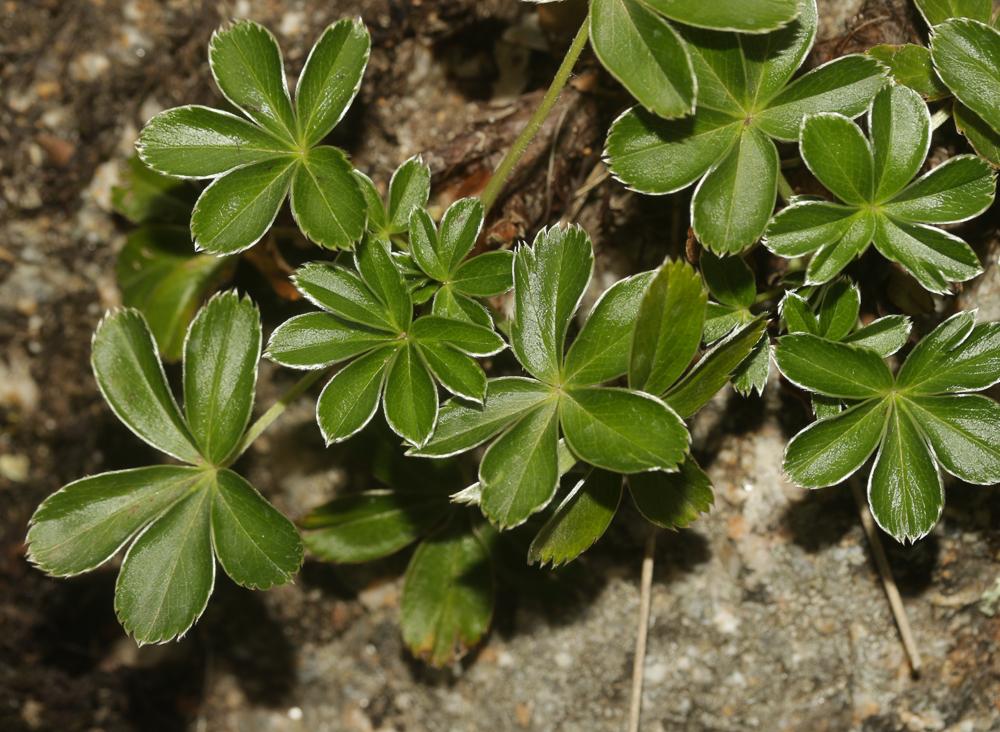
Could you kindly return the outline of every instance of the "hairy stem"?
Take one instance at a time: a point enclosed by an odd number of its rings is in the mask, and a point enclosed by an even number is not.
[[[583,23],[566,54],[550,86],[538,107],[520,134],[499,164],[481,195],[481,200],[487,213],[492,208],[507,180],[548,117],[570,77],[573,69],[588,40],[589,32],[589,15]]]
[[[248,427],[241,441],[230,458],[226,460],[226,466],[230,465],[238,459],[249,447],[271,424],[277,420],[290,404],[303,394],[306,390],[328,372],[323,369],[310,371],[285,392],[270,408]]]

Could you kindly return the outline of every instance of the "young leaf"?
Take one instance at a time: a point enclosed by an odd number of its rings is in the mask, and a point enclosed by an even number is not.
[[[231,579],[242,586],[254,589],[265,589],[289,582],[298,570],[303,560],[303,545],[293,524],[273,507],[242,477],[228,469],[216,471],[211,510],[211,541],[220,564]]]
[[[317,423],[327,445],[343,441],[357,433],[367,425],[377,410],[383,386],[386,365],[396,352],[390,348],[381,348],[357,359],[340,370],[328,383],[321,393],[316,406]]]
[[[355,254],[355,261],[358,273],[375,297],[381,304],[381,308],[391,326],[398,331],[407,331],[412,323],[413,307],[412,300],[401,274],[394,263],[386,245],[377,239],[369,238],[360,244]]]
[[[105,399],[118,418],[141,439],[156,448],[183,461],[193,463],[199,461],[199,454],[169,387],[150,332],[141,314],[135,310],[120,310],[107,315],[98,327],[93,339],[92,364],[97,383]]]
[[[431,180],[431,174],[429,166],[425,164],[419,155],[406,160],[394,173],[389,184],[387,214],[390,233],[399,234],[407,231],[412,213],[425,207],[429,199]]]
[[[228,100],[261,126],[289,144],[296,141],[296,122],[288,92],[281,53],[276,40],[266,28],[251,21],[244,20],[235,23],[228,28],[214,32],[209,45],[209,60],[213,75],[220,90]]]
[[[589,237],[578,227],[544,229],[537,236],[532,247],[522,246],[516,251],[514,264],[515,310],[511,333],[511,346],[517,358],[529,373],[543,381],[552,381],[558,377],[563,355],[563,343],[571,317],[577,308],[591,276],[593,265],[593,252]]]
[[[558,483],[558,414],[554,402],[536,407],[502,435],[486,450],[479,468],[479,480],[482,485],[482,498],[481,507],[485,516],[500,529],[512,528],[521,524],[531,515],[545,508],[554,496]]]
[[[398,349],[388,368],[383,404],[386,420],[395,432],[412,444],[418,447],[427,442],[434,428],[438,412],[438,402],[437,391],[431,375],[413,344]]]
[[[820,335],[820,328],[818,320],[805,299],[795,292],[787,291],[779,305],[779,313],[784,321],[788,333],[807,333],[815,335]]]
[[[741,396],[748,396],[754,391],[762,395],[770,373],[770,358],[771,348],[769,340],[765,334],[757,343],[744,361],[740,363],[733,372],[731,379],[734,388]]]
[[[959,101],[979,115],[995,131],[1000,132],[1000,67],[997,60],[1000,56],[1000,31],[983,22],[965,18],[955,18],[937,25],[932,30],[930,45],[935,67],[941,78]]]
[[[447,505],[447,497],[440,493],[396,490],[371,490],[338,497],[311,512],[302,521],[304,545],[314,554],[327,561],[338,563],[363,563],[389,556],[417,540],[442,520],[442,509]]]
[[[595,469],[585,478],[579,481],[541,528],[529,547],[528,556],[529,563],[544,565],[546,562],[555,568],[574,560],[601,538],[612,521],[621,499],[623,481],[619,475]]]
[[[804,389],[824,395],[846,399],[865,399],[882,395],[891,390],[893,385],[893,376],[880,356],[872,351],[854,346],[829,341],[819,337],[803,333],[787,335],[779,339],[775,352],[775,359],[779,368],[788,380]]]
[[[682,420],[659,399],[642,393],[613,388],[573,388],[561,396],[559,404],[560,420],[567,444],[578,457],[592,465],[620,473],[633,473],[651,470],[672,470],[679,464],[687,450],[690,438]]]
[[[483,224],[485,212],[482,202],[477,198],[465,198],[455,202],[445,213],[441,222],[437,253],[443,267],[449,274],[455,271],[475,245]]]
[[[343,117],[358,91],[368,60],[371,45],[369,35],[360,18],[342,20],[327,27],[311,50],[297,82],[295,97],[298,137],[301,146],[310,147],[320,142]]]
[[[181,357],[185,335],[200,303],[217,284],[227,279],[235,264],[232,259],[196,254],[187,227],[160,225],[148,225],[132,231],[118,257],[116,272],[123,303],[126,307],[135,308],[143,314],[155,338],[160,352],[166,361],[175,361]]]
[[[51,576],[68,577],[92,570],[111,558],[151,521],[190,492],[201,476],[201,471],[187,466],[154,466],[100,474],[73,482],[47,498],[39,507],[32,517],[27,539],[29,561]]]
[[[187,422],[201,453],[210,464],[219,465],[228,457],[239,442],[249,421],[254,401],[258,362],[261,350],[261,329],[259,311],[248,298],[241,299],[235,292],[230,291],[213,297],[201,310],[191,326],[185,344],[184,373],[184,405]]]
[[[142,533],[127,552],[116,583],[115,596],[115,611],[122,626],[141,644],[165,642],[184,635],[201,615],[207,605],[215,580],[215,563],[213,558],[210,519],[211,491],[204,486],[176,503]],[[203,473],[199,481],[204,484],[212,481],[212,473]]]
[[[657,526],[674,530],[687,527],[697,519],[700,514],[707,513],[715,502],[710,479],[691,456],[687,455],[675,473],[653,472],[628,476],[629,490],[637,509],[649,521]]]
[[[860,310],[861,298],[860,291],[856,285],[845,279],[841,279],[833,283],[824,289],[819,307],[818,335],[833,341],[843,341],[854,330],[858,320]]]
[[[489,627],[494,605],[494,583],[489,554],[474,531],[469,530],[467,522],[455,519],[446,527],[423,542],[416,551],[407,569],[401,601],[401,626],[404,641],[414,654],[435,666],[443,666],[478,643]]]
[[[638,311],[629,357],[628,374],[630,388],[642,390],[654,394],[662,394],[673,385],[691,362],[698,348],[705,319],[707,295],[696,272],[684,262],[678,260],[665,263],[648,285]]]
[[[667,21],[639,0],[593,0],[590,13],[590,35],[594,51],[605,67],[648,110],[664,118],[677,118],[693,112],[696,90],[696,83],[690,57],[680,36]]]
[[[300,229],[310,240],[330,249],[348,249],[363,235],[367,218],[367,205],[362,191],[345,154],[337,148],[324,146],[315,148],[302,157],[291,181],[291,210]]]

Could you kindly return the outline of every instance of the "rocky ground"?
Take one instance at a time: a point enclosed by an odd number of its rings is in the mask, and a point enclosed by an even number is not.
[[[295,585],[256,595],[221,582],[206,616],[182,643],[138,650],[117,625],[112,608],[113,568],[69,581],[51,581],[26,565],[22,541],[28,516],[43,497],[77,476],[154,460],[102,405],[88,367],[90,333],[105,309],[118,303],[113,262],[129,226],[110,212],[110,193],[143,121],[161,109],[188,102],[218,103],[204,58],[208,36],[226,17],[253,17],[275,29],[294,74],[320,28],[338,16],[362,14],[376,43],[362,96],[335,137],[381,183],[404,158],[422,151],[434,170],[439,202],[477,190],[525,118],[558,61],[552,53],[571,26],[554,17],[543,27],[514,0],[371,0],[198,2],[187,0],[0,0],[0,655],[0,730],[620,730],[627,713],[645,526],[629,509],[621,512],[608,536],[579,563],[574,579],[541,596],[528,588],[501,596],[494,629],[482,649],[454,668],[433,672],[408,657],[396,628],[402,557],[362,569],[345,570],[309,562]],[[717,487],[716,508],[689,531],[658,536],[644,699],[644,730],[1000,730],[1000,490],[951,483],[942,524],[918,546],[905,548],[884,539],[925,664],[919,679],[912,677],[846,486],[806,494],[781,478],[782,445],[806,420],[806,407],[775,379],[763,400],[719,399],[695,424],[696,446]],[[637,199],[600,175],[601,132],[627,101],[588,58],[492,222],[491,235],[510,241],[564,215],[584,223],[598,244],[601,284],[683,249],[682,200]],[[255,484],[294,518],[327,499],[349,478],[337,455],[325,452],[304,401],[255,447],[243,466]],[[920,22],[902,0],[821,0],[822,33],[811,63],[878,42],[917,39]],[[1000,319],[996,211],[963,230],[990,267],[959,295],[961,304]],[[237,277],[272,316],[282,310],[267,282],[246,266]],[[258,400],[266,404],[288,382],[288,374],[264,367]]]

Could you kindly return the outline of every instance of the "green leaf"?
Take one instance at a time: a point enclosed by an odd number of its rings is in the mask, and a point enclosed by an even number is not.
[[[629,387],[659,395],[671,387],[690,364],[699,346],[706,313],[707,296],[697,273],[682,260],[666,262],[657,272],[646,288],[637,314],[628,365]]]
[[[295,286],[306,298],[317,306],[347,321],[390,333],[395,333],[384,305],[365,282],[354,272],[345,268],[326,263],[314,262],[301,266],[291,278]]]
[[[215,296],[200,311],[191,326],[185,344],[184,371],[184,404],[187,423],[201,453],[210,464],[219,465],[226,460],[240,441],[252,413],[261,347],[261,328],[259,310],[249,298],[240,298],[233,290]]]
[[[287,367],[301,369],[323,369],[383,345],[387,345],[393,338],[389,334],[344,321],[337,317],[324,312],[312,312],[293,317],[278,327],[271,335],[265,355],[274,362]]]
[[[619,473],[633,473],[657,469],[668,470],[676,468],[688,448],[690,437],[682,420],[660,400],[647,394],[615,388],[573,388],[566,391],[560,398],[560,419],[565,439],[574,454],[590,464]]]
[[[419,155],[406,160],[394,173],[390,182],[388,194],[388,223],[391,233],[399,234],[407,231],[412,213],[425,207],[429,199],[431,182],[431,170]]]
[[[152,446],[184,462],[194,463],[199,460],[199,454],[167,382],[152,336],[141,314],[135,310],[128,309],[114,312],[105,317],[94,334],[92,350],[92,365],[97,383],[105,399],[117,417],[139,437]]]
[[[402,275],[394,263],[386,244],[376,239],[370,238],[361,242],[355,253],[355,260],[357,269],[365,283],[380,303],[389,323],[398,331],[407,331],[412,321],[413,309],[412,300]]]
[[[143,129],[136,145],[137,152],[144,163],[154,170],[173,176],[189,178],[206,178],[218,176],[240,166],[286,156],[292,151],[288,142],[233,114],[203,106],[191,105],[169,109],[154,116]]]
[[[328,26],[311,50],[297,82],[295,97],[295,107],[298,120],[298,138],[302,147],[310,147],[321,141],[342,118],[359,90],[369,55],[371,42],[368,32],[360,18],[342,20]]]
[[[490,312],[480,303],[467,296],[457,292],[452,286],[447,285],[440,288],[435,295],[432,306],[432,314],[438,316],[459,320],[464,320],[483,327],[492,329],[494,325]]]
[[[811,49],[817,31],[818,15],[815,0],[800,0],[799,5],[799,14],[793,21],[779,30],[761,35],[742,35],[737,38],[743,52],[748,88],[750,92],[748,99],[750,108],[760,108],[782,89],[800,66]]]
[[[703,407],[727,382],[734,371],[746,358],[760,340],[766,329],[766,321],[758,318],[740,328],[713,346],[685,376],[664,396],[664,400],[677,414],[686,419]]]
[[[889,424],[868,483],[868,498],[873,515],[881,528],[901,542],[909,541],[914,542],[928,533],[940,517],[944,503],[943,484],[934,459],[912,419],[897,402],[888,418]]]
[[[294,158],[282,157],[244,166],[222,176],[209,185],[199,198],[192,215],[191,228],[196,248],[216,255],[237,253],[254,245],[270,228],[282,205],[297,167]]]
[[[791,334],[780,338],[774,354],[778,367],[788,380],[807,391],[845,399],[866,399],[883,395],[893,388],[893,376],[883,359],[876,353],[870,350],[831,341],[808,334]]]
[[[824,246],[811,258],[806,274],[806,284],[821,284],[829,281],[835,277],[853,260],[861,255],[872,242],[876,229],[877,216],[870,213],[860,212],[849,220],[847,228],[840,239]]]
[[[213,480],[212,472],[207,472],[198,480],[203,486],[175,504],[141,534],[127,552],[117,580],[115,594],[115,611],[123,627],[139,644],[162,643],[180,637],[190,629],[206,607],[214,585],[215,573],[210,522],[212,493],[207,487]]]
[[[485,216],[484,206],[478,198],[465,198],[457,201],[448,208],[441,221],[437,250],[437,254],[443,268],[449,275],[455,271],[475,245],[481,231]]]
[[[479,468],[479,480],[482,485],[481,507],[484,515],[501,530],[521,525],[531,515],[543,509],[553,499],[558,483],[558,414],[554,401],[540,405],[523,417],[502,435],[486,450]]]
[[[885,82],[884,71],[875,59],[860,55],[847,55],[822,65],[795,80],[769,102],[768,108],[760,112],[755,119],[757,126],[768,135],[781,140],[790,141],[797,139],[801,122],[806,115],[833,112],[853,118],[865,111]]]
[[[966,137],[976,153],[985,159],[995,168],[1000,166],[1000,133],[994,130],[978,115],[960,103],[954,103],[953,108],[953,117],[957,130]]]
[[[426,364],[438,382],[453,394],[481,404],[485,398],[487,387],[486,375],[476,360],[450,345],[442,343],[423,343],[419,345],[419,350]]]
[[[933,26],[955,17],[961,18],[965,17],[983,21],[984,23],[989,22],[992,12],[992,0],[915,0],[915,3],[928,25]]]
[[[530,374],[543,381],[552,381],[558,378],[563,357],[563,348],[568,325],[590,280],[593,267],[593,251],[589,236],[578,226],[545,229],[539,232],[532,247],[522,246],[516,251],[514,268],[515,312],[511,330],[511,347],[519,362]]]
[[[491,297],[509,291],[513,285],[513,277],[512,273],[514,254],[504,249],[485,253],[467,260],[458,266],[451,277],[451,283],[456,291],[474,297]]]
[[[737,256],[718,257],[710,252],[703,252],[700,259],[700,267],[707,286],[713,297],[721,303],[736,308],[750,308],[754,303],[757,293],[754,273],[742,258]]]
[[[706,310],[706,319],[704,325],[703,338],[706,344],[714,343],[730,333],[737,327],[753,320],[754,316],[749,310],[742,308],[734,308],[709,301]]]
[[[825,487],[839,483],[858,470],[868,459],[879,445],[885,431],[891,408],[889,401],[884,399],[870,399],[837,414],[815,422],[797,434],[789,443],[785,451],[783,467],[785,472],[796,484],[809,488]]]
[[[799,12],[799,0],[742,0],[739,4],[725,3],[708,3],[701,0],[646,0],[648,5],[669,18],[685,25],[721,30],[728,30],[752,33],[766,32],[781,27],[793,19]]]
[[[876,320],[844,338],[843,342],[874,350],[882,356],[887,357],[899,351],[908,341],[911,325],[909,318],[901,315],[890,315]]]
[[[950,396],[916,397],[905,401],[905,408],[924,437],[932,447],[935,458],[948,472],[966,482],[982,485],[990,485],[1000,482],[1000,406],[994,400],[978,395],[948,395]]]
[[[774,216],[769,223],[765,234],[764,243],[768,249],[782,257],[792,258],[808,254],[828,245],[834,244],[841,240],[859,215],[856,208],[815,200],[801,200],[791,204]]]
[[[471,356],[486,357],[500,352],[506,346],[501,337],[491,329],[460,320],[451,319],[434,315],[420,317],[413,323],[410,333],[412,338],[423,344],[447,344]]]
[[[869,114],[869,126],[874,157],[874,201],[885,201],[903,189],[917,173],[926,158],[930,143],[931,121],[927,106],[918,94],[907,87],[889,84],[876,96]]]
[[[622,495],[622,480],[619,475],[594,469],[586,478],[578,482],[539,531],[529,547],[528,563],[543,565],[547,563],[555,567],[571,562],[597,542],[608,528],[617,510]]]
[[[962,18],[956,18],[937,25],[932,29],[930,44],[934,65],[941,78],[958,100],[975,112],[996,132],[1000,132],[1000,65],[997,60],[1000,56],[1000,32],[983,22]]]
[[[29,561],[51,576],[66,577],[89,571],[103,564],[124,547],[141,529],[190,492],[202,474],[198,469],[178,466],[155,466],[100,474],[70,483],[43,501],[31,518],[27,539]]]
[[[845,279],[841,279],[828,286],[822,293],[818,311],[819,319],[818,323],[819,329],[818,335],[832,341],[842,341],[854,330],[857,324],[860,310],[861,297],[859,288],[853,283]]]
[[[447,280],[448,273],[438,256],[439,243],[437,229],[429,213],[424,208],[419,208],[412,211],[409,222],[409,238],[410,248],[414,261],[425,274],[439,281]]]
[[[1000,323],[975,323],[975,312],[961,312],[945,321],[915,346],[898,374],[897,385],[912,394],[929,395],[984,390],[1000,381]]]
[[[969,280],[982,272],[978,257],[968,244],[954,235],[933,227],[896,221],[884,216],[878,216],[874,240],[875,246],[884,257],[899,263],[928,291],[944,294],[948,291],[948,282],[961,282]]]
[[[835,416],[844,410],[844,405],[840,399],[814,394],[810,399],[812,410],[817,419]]]
[[[438,394],[432,377],[413,344],[399,348],[389,367],[386,382],[383,403],[386,419],[393,431],[415,446],[421,446],[428,441],[434,428],[438,413]]]
[[[274,37],[266,28],[252,21],[241,20],[227,28],[213,33],[209,46],[209,59],[212,72],[218,86],[225,98],[263,127],[283,140],[293,144],[296,139],[296,121],[289,96],[280,49]]]
[[[779,305],[779,314],[785,322],[787,333],[807,333],[819,336],[820,326],[806,299],[792,291],[787,291]]]
[[[368,231],[378,236],[384,236],[389,227],[388,220],[388,215],[380,193],[371,179],[363,173],[355,169],[352,174],[358,184],[366,203]]]
[[[200,303],[217,284],[226,279],[235,264],[231,259],[195,254],[188,227],[152,225],[136,229],[127,236],[126,243],[118,257],[116,272],[123,305],[140,310],[146,319],[164,359],[172,361],[180,358],[187,329]]]
[[[564,383],[582,385],[597,384],[613,380],[627,373],[629,352],[640,304],[646,288],[652,277],[652,273],[643,273],[619,281],[606,290],[594,306],[587,319],[566,355],[563,371]]]
[[[133,155],[127,162],[119,185],[112,188],[112,206],[116,212],[136,224],[183,224],[186,228],[199,190],[190,183],[156,172],[143,163],[137,155]]]
[[[628,478],[629,490],[637,509],[650,522],[660,527],[674,530],[688,527],[702,514],[708,512],[714,503],[714,496],[710,479],[691,456],[687,455],[676,473],[655,472],[632,475]]]
[[[639,192],[654,195],[672,193],[687,187],[699,179],[728,152],[740,137],[741,124],[730,115],[699,106],[697,115],[669,122],[637,108],[629,109],[615,121],[608,134],[605,156],[611,173],[628,187]]]
[[[594,51],[605,67],[647,110],[666,118],[680,117],[693,112],[696,89],[696,83],[691,61],[682,39],[669,23],[640,0],[594,0],[591,5],[590,18],[590,35]]]
[[[371,490],[338,497],[311,512],[302,521],[304,543],[309,551],[326,561],[338,563],[365,563],[391,555],[417,540],[442,520],[443,507],[447,505],[447,497],[440,493],[397,490]]]
[[[401,627],[404,641],[414,654],[435,666],[445,666],[479,642],[488,629],[492,616],[494,600],[494,583],[489,553],[465,521],[454,520],[450,525],[421,543],[410,562],[406,573],[401,602]]]
[[[740,35],[733,33],[722,33],[705,30],[686,25],[678,27],[688,46],[698,83],[697,98],[698,117],[705,108],[725,113],[732,119],[739,119],[742,127],[753,91],[747,85],[755,79],[748,78],[745,55]]]
[[[259,494],[255,488],[242,477],[228,469],[216,472],[211,511],[211,540],[220,564],[232,580],[242,586],[254,589],[265,589],[290,582],[303,561],[303,546],[295,526]]]
[[[849,119],[840,114],[825,113],[807,116],[801,126],[800,145],[802,157],[815,177],[836,196],[849,204],[860,205],[873,201],[873,158],[870,144],[858,126]]]
[[[366,426],[376,412],[382,391],[386,365],[396,352],[390,348],[381,348],[357,359],[340,370],[328,383],[321,393],[316,405],[317,422],[327,445],[341,442],[354,435]]]
[[[984,212],[993,202],[996,189],[995,175],[989,165],[979,157],[971,155],[962,155],[951,158],[911,184],[884,206],[884,210],[892,217],[912,222],[941,224],[961,222],[972,218]]]
[[[935,71],[929,49],[916,44],[908,43],[900,45],[882,44],[870,48],[866,53],[880,62],[889,69],[891,76],[897,83],[910,88],[929,101],[936,101],[950,96],[950,92]]]
[[[337,148],[325,146],[312,149],[302,157],[291,182],[291,210],[300,229],[312,241],[332,250],[350,248],[364,234],[367,217],[367,207],[364,195],[353,173],[353,169],[345,154]]]
[[[551,389],[533,380],[519,377],[502,377],[489,380],[484,405],[473,405],[454,399],[447,402],[442,406],[434,434],[422,448],[409,450],[408,455],[442,458],[464,452],[483,443],[500,433],[530,411],[552,396]]]
[[[737,253],[754,244],[763,234],[775,205],[779,159],[774,143],[757,129],[747,128],[725,158],[702,179],[695,191],[691,206],[692,226],[697,237],[708,248],[718,254]]]
[[[762,395],[770,373],[770,342],[766,335],[760,339],[746,359],[737,366],[732,375],[732,383],[735,390],[742,396],[748,396],[754,391]]]

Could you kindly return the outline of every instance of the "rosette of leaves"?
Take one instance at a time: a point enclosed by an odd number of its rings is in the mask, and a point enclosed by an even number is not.
[[[140,644],[165,642],[183,635],[204,611],[215,584],[216,559],[235,583],[257,590],[288,582],[302,563],[303,547],[295,527],[239,475],[228,468],[239,453],[252,408],[261,343],[260,317],[254,304],[230,291],[213,297],[193,320],[185,340],[182,413],[169,387],[151,333],[141,313],[131,308],[108,314],[94,334],[92,362],[97,384],[115,415],[144,442],[185,464],[151,466],[105,473],[72,482],[45,500],[33,514],[27,538],[29,560],[51,576],[68,577],[95,569],[127,547],[115,588],[115,609],[121,624]]]
[[[753,245],[762,236],[775,206],[780,157],[773,141],[796,141],[802,119],[809,114],[834,111],[852,118],[864,112],[885,81],[883,69],[872,57],[847,54],[790,81],[813,45],[817,21],[815,0],[802,0],[798,17],[786,27],[768,34],[750,36],[688,28],[681,30],[691,55],[698,84],[698,105],[693,117],[666,121],[636,107],[627,111],[611,126],[604,155],[613,175],[632,189],[652,196],[677,192],[697,182],[691,205],[692,228],[700,241],[716,254],[737,253]],[[715,6],[728,3],[702,3]]]
[[[645,285],[638,305],[621,312],[632,322],[621,327],[632,332],[631,343],[623,349],[627,354],[628,388],[656,394],[682,418],[692,417],[733,377],[764,334],[765,322],[758,318],[740,326],[696,360],[706,318],[707,297],[700,276],[686,263],[668,260],[658,271],[644,275]],[[600,539],[612,521],[626,489],[639,513],[656,526],[676,530],[686,527],[712,507],[714,496],[710,480],[689,452],[675,471],[651,471],[622,475],[600,468],[585,468],[536,534],[528,553],[529,561],[557,566],[573,560]],[[578,459],[567,444],[560,451],[560,475],[569,471]]]
[[[707,344],[714,343],[740,326],[745,325],[757,319],[753,310],[757,303],[756,277],[743,258],[738,256],[718,257],[705,250],[700,256],[700,265],[703,278],[714,300],[708,303],[703,336]],[[764,332],[746,359],[735,369],[732,379],[733,387],[745,397],[754,391],[762,395],[770,372],[770,340]]]
[[[935,226],[969,220],[989,207],[995,196],[995,177],[989,165],[974,155],[958,155],[913,181],[926,158],[930,143],[930,119],[926,105],[917,93],[902,85],[890,85],[878,94],[869,113],[870,141],[855,122],[839,114],[810,115],[803,123],[800,136],[801,155],[812,173],[840,202],[807,199],[796,200],[774,217],[767,230],[765,245],[779,256],[791,258],[812,254],[806,273],[807,284],[827,283],[872,244],[885,257],[899,264],[930,292],[947,293],[950,283],[971,279],[983,271],[972,248],[960,238]]]
[[[354,270],[343,265],[317,262],[303,265],[292,278],[300,292],[322,311],[295,316],[277,328],[269,340],[266,356],[276,363],[296,369],[325,369],[336,364],[346,363],[327,384],[317,402],[317,421],[327,444],[344,441],[365,427],[374,415],[381,401],[388,426],[411,444],[420,446],[429,439],[438,418],[437,383],[466,400],[482,403],[487,391],[486,376],[475,358],[496,354],[506,346],[492,328],[434,314],[415,318],[413,299],[385,241],[370,237],[362,241],[354,255]]]
[[[784,470],[795,483],[814,489],[839,483],[861,468],[873,453],[877,453],[868,481],[868,499],[873,515],[881,527],[900,542],[915,541],[928,533],[938,520],[944,503],[941,469],[966,482],[985,485],[1000,482],[1000,406],[993,400],[971,392],[981,392],[1000,381],[1000,323],[976,323],[973,312],[961,312],[946,320],[915,346],[895,376],[877,351],[804,333],[782,336],[775,350],[776,363],[786,378],[809,392],[845,402],[845,410],[819,420],[796,435],[785,449]]]
[[[289,193],[292,213],[300,229],[312,241],[326,248],[349,248],[363,235],[366,221],[365,198],[345,153],[336,147],[318,145],[341,119],[358,92],[370,51],[370,37],[360,18],[330,24],[311,50],[296,86],[294,104],[289,94],[281,52],[271,32],[252,21],[240,21],[212,35],[208,57],[216,84],[228,102],[241,111],[245,117],[198,105],[178,107],[158,114],[143,129],[136,147],[144,162],[156,171],[176,177],[213,179],[197,200],[191,220],[191,231],[197,248],[215,254],[232,254],[251,247],[266,234]]]
[[[112,201],[115,211],[139,226],[127,235],[125,244],[118,256],[116,274],[124,306],[138,309],[144,316],[155,338],[162,357],[169,362],[181,359],[185,334],[199,306],[213,290],[229,279],[235,264],[235,259],[195,253],[188,224],[198,192],[190,183],[159,174],[144,165],[138,157],[132,157],[128,162],[121,184],[112,190]]]
[[[804,333],[873,350],[884,358],[896,353],[907,343],[912,325],[908,317],[901,315],[887,315],[859,328],[861,298],[858,286],[846,279],[839,279],[824,286],[816,288],[803,288],[800,292],[788,291],[779,305],[779,312],[788,333]],[[818,418],[838,413],[843,408],[840,399],[812,395],[813,411]]]

